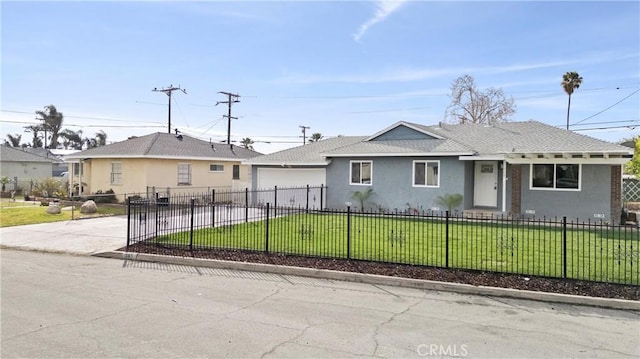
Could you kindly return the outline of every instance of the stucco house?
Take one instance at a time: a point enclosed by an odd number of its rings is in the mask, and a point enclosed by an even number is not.
[[[484,211],[522,216],[548,217],[567,216],[574,218],[619,221],[621,204],[622,165],[631,159],[631,149],[534,121],[501,123],[493,126],[469,124],[429,126],[400,121],[370,136],[332,139],[250,159],[244,162],[250,166],[255,185],[278,183],[278,178],[299,179],[301,185],[307,178],[296,173],[313,170],[317,175],[314,182],[326,185],[326,208],[343,208],[355,191],[374,190],[370,202],[385,209],[438,209],[435,203],[439,195],[460,193],[464,200],[460,209],[466,211]]]
[[[26,149],[0,145],[0,177],[9,177],[13,183],[6,185],[6,190],[13,190],[17,187],[22,189],[29,190],[32,181],[36,181],[53,176],[55,166],[62,161],[54,156],[46,157],[32,153]]]
[[[117,194],[129,194],[148,193],[148,188],[155,187],[159,189],[171,188],[171,194],[201,192],[207,188],[216,188],[249,187],[248,165],[242,165],[241,161],[260,155],[258,152],[232,145],[208,142],[182,134],[154,133],[145,136],[133,137],[123,141],[82,151],[65,157],[65,161],[73,164],[69,178],[72,183],[82,183],[82,194],[88,194],[111,189]]]

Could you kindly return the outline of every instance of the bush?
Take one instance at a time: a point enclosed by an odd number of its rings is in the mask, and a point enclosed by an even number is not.
[[[110,189],[104,192],[101,190],[96,191],[94,195],[90,196],[88,196],[88,199],[92,200],[96,203],[113,203],[117,202],[117,199],[115,193],[112,189]]]
[[[49,197],[58,198],[65,197],[67,192],[64,183],[60,180],[52,177],[48,177],[34,183],[34,188],[32,193],[34,196]]]

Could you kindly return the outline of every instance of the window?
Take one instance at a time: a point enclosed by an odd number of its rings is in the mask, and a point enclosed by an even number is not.
[[[580,181],[581,165],[577,164],[531,164],[531,189],[542,189],[575,190],[580,190]]]
[[[358,184],[371,185],[372,181],[372,161],[351,161],[351,165],[350,184]]]
[[[110,184],[117,185],[121,185],[122,183],[122,163],[120,162],[112,162],[111,165]]]
[[[82,176],[83,174],[83,168],[82,163],[74,163],[73,166],[73,175],[78,176],[78,175]]]
[[[224,165],[222,164],[210,164],[210,172],[223,172],[224,170]]]
[[[191,185],[191,168],[190,164],[178,164],[178,185]]]
[[[238,165],[233,165],[233,170],[232,179],[237,180],[241,179],[240,178],[240,166]]]
[[[413,172],[413,187],[439,187],[439,161],[414,161]]]

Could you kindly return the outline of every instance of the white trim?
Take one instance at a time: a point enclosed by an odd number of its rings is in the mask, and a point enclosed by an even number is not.
[[[507,162],[511,164],[543,164],[547,163],[570,164],[591,164],[614,165],[621,165],[629,162],[632,158],[612,158],[610,157],[606,159],[604,158],[591,158],[587,159],[583,158],[555,158],[551,159],[537,158],[516,158],[518,159],[507,158]]]
[[[533,187],[533,163],[529,165],[529,190],[534,191],[558,191],[577,192],[581,192],[582,176],[582,164],[576,163],[562,163],[549,162],[545,163],[534,163],[537,164],[553,165],[553,183],[554,187]],[[578,188],[556,188],[556,165],[569,164],[578,165]]]
[[[409,123],[402,121],[400,121],[378,132],[371,136],[364,139],[363,141],[370,141],[398,127],[403,126],[407,127],[414,130],[437,139],[445,139],[445,137],[441,136],[417,127]]]
[[[122,185],[123,183],[122,179],[123,175],[122,161],[111,161],[110,164],[110,185]],[[113,175],[117,172],[113,172],[113,165],[115,164],[119,164],[120,166],[120,171],[119,173],[120,177],[120,181],[118,182],[114,182],[113,179],[114,176]]]
[[[150,156],[146,155],[120,155],[112,154],[114,155],[109,155],[75,156],[67,156],[63,157],[63,161],[71,160],[76,159],[80,160],[103,159],[119,159],[123,158],[134,159],[172,159],[188,161],[214,161],[237,162],[241,162],[249,159],[245,158],[235,158],[213,157],[195,157],[173,156],[154,155]]]
[[[360,186],[372,186],[373,182],[373,160],[351,160],[349,163],[349,185]],[[360,183],[353,183],[352,180],[352,164],[354,163],[360,163]],[[370,179],[369,183],[362,183],[362,164],[365,163],[369,163],[370,165]]]
[[[506,212],[506,197],[507,177],[507,164],[506,160],[503,160],[502,163],[502,212]],[[499,170],[500,166],[498,166]]]
[[[506,156],[502,155],[473,155],[471,156],[460,156],[458,159],[462,161],[504,161]]]
[[[442,157],[461,156],[472,155],[474,154],[471,152],[412,152],[405,152],[401,153],[343,153],[339,154],[325,153],[328,157]]]
[[[253,162],[249,161],[243,161],[240,163],[244,165],[259,166],[274,166],[285,167],[308,166],[326,166],[330,164],[332,160],[328,160],[324,162],[292,162],[284,161],[262,162]]]
[[[421,188],[440,188],[440,160],[413,160],[411,181],[412,187]],[[425,184],[423,185],[415,184],[415,173],[416,163],[425,163]],[[436,176],[437,185],[427,185],[428,179],[427,169],[429,163],[437,163],[437,178]]]
[[[177,172],[177,178],[176,178],[178,187],[179,186],[191,186],[193,182],[192,176],[192,172],[191,163],[187,163],[183,162],[182,163],[178,163],[176,168]],[[188,176],[189,182],[187,183],[181,183],[180,180],[180,165],[184,165],[188,166]]]
[[[209,163],[209,172],[212,173],[224,173],[225,171],[224,164],[218,163]],[[222,170],[211,170],[211,166],[222,166]]]

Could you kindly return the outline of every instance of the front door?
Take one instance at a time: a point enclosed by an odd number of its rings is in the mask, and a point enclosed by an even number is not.
[[[475,168],[474,191],[474,206],[485,207],[497,207],[497,195],[498,165],[496,161],[475,161]]]

